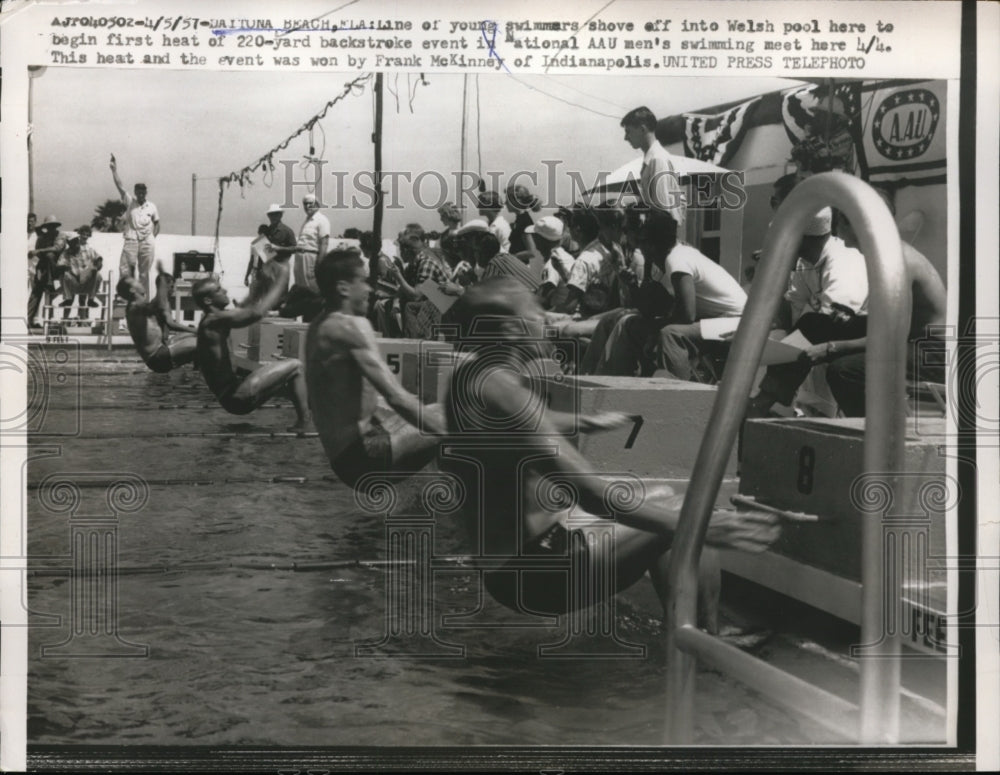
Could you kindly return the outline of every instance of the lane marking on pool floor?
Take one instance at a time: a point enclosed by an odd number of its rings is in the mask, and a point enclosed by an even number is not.
[[[145,434],[123,434],[119,433],[99,434],[80,434],[67,437],[76,440],[109,440],[132,439],[189,438],[305,438],[318,438],[318,432],[270,431],[190,431],[186,432],[168,432]],[[52,438],[49,434],[30,432],[27,435],[29,439],[46,438]]]

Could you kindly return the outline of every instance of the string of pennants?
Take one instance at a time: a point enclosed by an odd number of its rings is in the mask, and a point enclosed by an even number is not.
[[[358,77],[344,85],[343,91],[327,102],[320,111],[307,120],[298,128],[281,142],[263,154],[255,161],[218,179],[218,191],[217,214],[215,226],[215,251],[218,255],[219,234],[225,193],[231,184],[238,183],[242,194],[246,186],[253,185],[252,175],[262,169],[266,175],[274,173],[275,167],[274,157],[289,146],[291,142],[304,133],[311,133],[332,107],[350,95],[362,93],[366,83],[372,78],[372,74],[368,73]]]

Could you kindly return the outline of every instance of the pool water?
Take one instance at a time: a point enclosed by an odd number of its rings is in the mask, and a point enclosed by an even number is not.
[[[190,367],[164,376],[138,370],[139,362],[107,363],[90,354],[78,402],[74,387],[50,387],[48,412],[79,413],[80,436],[66,440],[33,438],[33,451],[58,453],[33,458],[28,466],[29,553],[46,573],[29,577],[30,630],[28,741],[35,744],[256,745],[660,745],[663,740],[665,657],[652,591],[617,602],[617,636],[645,650],[637,659],[541,658],[537,648],[562,640],[567,623],[531,628],[436,628],[439,639],[465,649],[459,657],[355,656],[356,645],[379,640],[386,630],[386,587],[392,568],[354,562],[386,559],[385,521],[359,508],[347,487],[332,479],[318,439],[268,435],[291,423],[291,405],[279,402],[244,418],[223,413]],[[125,658],[68,657],[40,650],[66,640],[74,622],[68,566],[70,515],[51,511],[39,488],[52,475],[83,481],[82,502],[100,506],[106,484],[120,474],[133,474],[148,482],[148,502],[138,511],[118,515],[117,633],[123,641],[148,647],[148,656]],[[731,679],[703,669],[698,675],[697,741],[707,745],[803,744],[832,741],[828,732],[779,709]],[[474,611],[479,602],[479,575],[470,568],[455,564],[433,574],[434,616]],[[436,525],[435,552],[454,556],[471,552],[462,533],[443,516]],[[289,570],[292,563],[327,563],[322,570]]]

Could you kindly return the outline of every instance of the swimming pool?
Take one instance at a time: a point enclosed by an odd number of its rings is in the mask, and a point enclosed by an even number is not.
[[[247,417],[233,417],[216,408],[199,375],[188,368],[163,376],[144,371],[126,356],[91,354],[82,363],[82,391],[52,385],[48,412],[80,413],[80,436],[68,440],[32,439],[33,454],[55,446],[59,453],[35,458],[28,465],[29,553],[39,574],[29,577],[30,632],[28,742],[49,744],[200,745],[660,745],[663,738],[665,663],[654,596],[648,584],[616,602],[616,634],[645,652],[627,659],[539,658],[538,646],[560,641],[567,627],[436,628],[440,639],[465,651],[448,657],[360,657],[355,647],[379,639],[386,630],[386,588],[393,566],[376,564],[387,559],[385,522],[358,507],[350,490],[332,478],[317,437],[293,438],[281,433],[291,415],[290,405],[277,403]],[[120,514],[117,521],[118,605],[115,624],[121,640],[149,649],[146,657],[76,658],[41,650],[66,640],[75,621],[67,556],[70,550],[71,517],[51,510],[40,489],[52,475],[81,482],[82,503],[99,504],[109,482],[126,473],[148,482],[148,501],[137,511]],[[784,745],[835,742],[824,729],[784,712],[727,677],[703,670],[698,678],[697,742],[707,745]],[[473,611],[479,602],[478,572],[457,563],[434,572],[432,585],[435,617]],[[435,554],[462,555],[472,551],[461,531],[443,517],[436,524]],[[767,643],[776,661],[798,659],[782,640]]]

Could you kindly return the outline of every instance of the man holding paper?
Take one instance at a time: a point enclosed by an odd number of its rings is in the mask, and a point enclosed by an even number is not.
[[[656,345],[656,364],[678,379],[690,380],[692,376],[691,359],[705,350],[707,341],[722,339],[727,332],[735,330],[747,299],[746,294],[737,281],[720,265],[690,246],[677,242],[677,221],[668,213],[658,213],[650,216],[640,233],[640,249],[662,273],[661,283],[674,300],[668,324],[659,329]]]
[[[835,355],[836,342],[865,337],[868,288],[865,260],[861,253],[831,234],[832,210],[828,207],[820,210],[806,227],[799,249],[799,261],[791,277],[785,297],[791,308],[793,332],[801,334],[803,349],[799,357],[793,362],[769,366],[758,393],[749,403],[748,417],[766,417],[775,401],[789,406],[814,365],[825,362]]]

